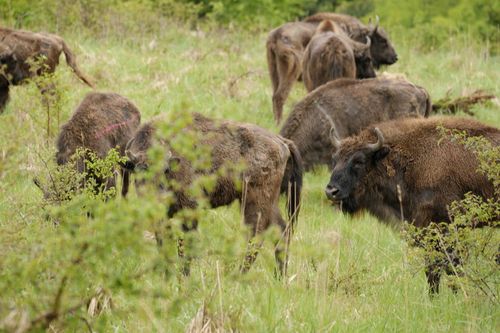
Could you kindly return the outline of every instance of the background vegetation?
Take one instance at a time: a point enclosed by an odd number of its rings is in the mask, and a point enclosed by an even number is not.
[[[54,170],[54,139],[59,125],[66,121],[89,89],[78,81],[61,59],[61,65],[51,80],[57,84],[58,99],[51,110],[51,135],[47,137],[47,115],[35,83],[12,88],[11,102],[0,119],[0,330],[41,330],[47,315],[56,313],[58,318],[50,324],[52,331],[139,331],[176,332],[207,325],[213,329],[253,332],[409,331],[438,331],[496,332],[500,326],[500,307],[497,300],[456,279],[444,280],[440,296],[430,300],[419,257],[410,250],[398,228],[394,229],[365,214],[353,218],[340,214],[324,199],[323,190],[329,176],[325,167],[306,175],[303,206],[292,245],[289,275],[285,281],[275,280],[272,242],[266,243],[250,273],[241,276],[238,271],[247,244],[238,205],[200,212],[200,230],[189,236],[190,251],[197,253],[192,265],[192,274],[187,278],[179,276],[175,242],[167,242],[160,252],[151,237],[164,215],[164,199],[151,190],[143,198],[132,192],[129,199],[96,200],[86,192],[61,205],[48,205],[30,179],[35,176],[44,177]],[[0,0],[1,25],[60,33],[78,55],[79,65],[95,80],[98,90],[117,92],[132,100],[141,110],[144,122],[161,113],[175,119],[185,111],[198,111],[209,116],[251,122],[277,133],[271,113],[271,88],[265,60],[265,38],[271,28],[319,9],[330,10],[334,8],[366,18],[377,14],[393,39],[400,61],[385,70],[404,74],[412,81],[428,89],[433,99],[469,93],[480,88],[499,95],[498,4],[493,1],[339,1],[204,1],[150,0],[134,1]],[[476,119],[500,127],[500,109],[495,102],[474,108]],[[307,93],[298,83],[285,107],[286,112]],[[493,285],[498,296],[498,271],[493,268]],[[460,286],[458,294],[445,287],[449,282]],[[273,229],[264,238],[275,238]]]

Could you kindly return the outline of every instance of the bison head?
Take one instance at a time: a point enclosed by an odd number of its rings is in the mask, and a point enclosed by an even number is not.
[[[6,85],[10,83],[14,84],[18,84],[23,78],[23,73],[20,67],[19,62],[15,54],[8,46],[0,44],[0,84]]]
[[[132,171],[141,171],[148,170],[150,166],[150,163],[147,152],[152,145],[150,135],[147,140],[142,140],[139,132],[139,135],[132,139],[127,143],[125,152],[127,157],[127,160],[124,165],[125,168]],[[163,162],[161,165],[161,170],[164,175],[168,177],[176,168],[181,158],[174,156],[171,150],[167,148],[164,152],[163,157]],[[160,143],[162,147],[166,147],[166,143],[162,141]]]
[[[374,128],[374,133],[377,139],[375,143],[360,142],[351,138],[346,139],[340,143],[335,133],[331,133],[332,137],[332,143],[336,149],[333,159],[333,171],[329,182],[325,190],[326,196],[332,201],[341,205],[342,209],[350,213],[356,212],[359,208],[358,202],[360,197],[364,191],[364,183],[370,171],[374,169],[378,162],[382,160],[390,151],[388,147],[384,145],[384,138],[382,133],[378,128]]]
[[[354,42],[353,48],[356,66],[356,78],[361,79],[368,78],[372,78],[376,77],[375,70],[374,70],[370,47],[371,47],[371,41],[369,37],[367,37],[367,43],[365,44]]]
[[[375,67],[378,68],[382,65],[390,65],[395,63],[398,59],[397,54],[388,37],[386,33],[383,29],[379,27],[379,19],[377,15],[377,21],[374,27],[370,26],[368,34],[372,41],[371,48],[371,53]]]

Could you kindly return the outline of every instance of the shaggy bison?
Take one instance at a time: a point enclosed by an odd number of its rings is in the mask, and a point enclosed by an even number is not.
[[[301,101],[297,103],[281,129],[280,135],[291,140],[296,144],[301,155],[306,169],[311,169],[314,165],[321,164],[330,165],[331,154],[334,149],[330,140],[329,131],[334,128],[338,136],[342,138],[355,134],[371,124],[397,118],[427,116],[431,109],[430,97],[426,90],[402,79],[389,79],[381,78],[360,80],[348,79],[340,79],[329,82],[310,93]]]
[[[21,30],[17,30],[0,27],[0,65],[6,65],[0,73],[0,112],[2,112],[8,99],[9,89],[9,85],[17,85],[21,83],[26,79],[45,73],[51,73],[55,71],[56,67],[59,63],[59,58],[62,51],[65,55],[68,64],[79,78],[90,87],[94,87],[91,82],[80,70],[77,65],[74,55],[62,38],[54,34],[42,33],[37,33]],[[40,66],[34,70],[29,63],[35,60],[41,61]]]
[[[384,30],[378,27],[378,20],[375,27],[366,27],[356,18],[346,15],[327,13],[321,13],[308,17],[302,22],[293,22],[287,23],[271,31],[268,36],[266,44],[267,60],[273,91],[272,99],[274,116],[277,123],[281,121],[283,106],[295,81],[300,77],[302,70],[302,62],[304,51],[319,24],[324,20],[329,20],[339,25],[349,37],[360,43],[366,43],[368,37],[371,41],[370,48],[371,61],[376,68],[383,64],[394,64],[397,60],[397,55]]]
[[[166,187],[175,194],[175,202],[167,208],[169,217],[184,209],[194,208],[199,204],[187,192],[187,187],[203,175],[217,175],[216,182],[212,189],[203,188],[211,208],[227,205],[238,199],[241,203],[245,223],[251,227],[253,235],[262,232],[272,225],[280,226],[287,244],[290,239],[290,229],[280,213],[279,204],[280,189],[287,190],[289,198],[288,211],[292,226],[298,215],[302,182],[302,171],[300,155],[292,142],[256,126],[228,121],[216,121],[195,113],[192,124],[183,130],[199,135],[202,139],[195,145],[199,151],[200,159],[206,158],[208,153],[212,165],[203,167],[195,167],[194,162],[181,155],[170,147],[167,139],[159,142],[165,150],[164,174],[168,180],[173,181],[178,185],[173,189],[171,181]],[[142,125],[128,145],[126,151],[132,167],[139,170],[148,168],[147,151],[154,142],[156,129],[161,119]],[[276,258],[280,272],[286,269],[286,262],[281,259],[281,247],[276,248]],[[233,164],[243,162],[243,170],[231,171]],[[196,227],[196,220],[182,227],[186,230]],[[245,267],[249,267],[255,257],[249,256]],[[201,147],[210,147],[211,152],[202,149]]]
[[[318,13],[304,19],[303,22],[318,24],[325,20],[330,20],[340,25],[351,38],[363,44],[369,36],[372,42],[370,48],[373,64],[377,68],[381,65],[389,65],[394,64],[397,60],[397,54],[388,37],[384,29],[379,27],[379,21],[378,16],[375,26],[366,26],[356,18],[348,15],[332,13]]]
[[[364,208],[382,220],[406,220],[418,227],[427,227],[431,222],[451,222],[447,208],[451,202],[462,199],[467,191],[486,198],[494,197],[494,186],[485,175],[477,172],[478,162],[475,153],[456,140],[446,137],[440,128],[463,131],[469,136],[483,136],[495,146],[500,145],[500,130],[480,123],[471,119],[448,117],[433,117],[426,119],[403,119],[384,122],[364,130],[359,135],[347,138],[341,141],[333,134],[332,141],[337,148],[333,158],[333,171],[325,192],[329,199],[341,205],[342,210],[352,214]],[[427,268],[426,273],[431,292],[438,292],[440,273],[432,263]]]
[[[340,27],[331,21],[327,20],[320,24],[305,50],[303,60],[303,69],[302,76],[305,86],[309,92],[322,85],[335,79],[344,77],[361,79],[366,78],[372,78],[376,76],[371,62],[370,51],[370,39],[368,38],[367,44],[362,44],[350,39]]]
[[[70,120],[62,126],[56,145],[57,149],[56,158],[57,165],[63,165],[69,162],[79,148],[87,149],[94,153],[100,158],[105,158],[111,149],[116,148],[120,154],[124,156],[126,143],[132,138],[135,131],[139,125],[141,116],[139,111],[135,105],[124,97],[114,93],[89,93],[74,112]],[[123,179],[122,196],[127,194],[129,182],[129,171],[122,168]],[[115,186],[115,179],[101,179],[95,175],[99,189],[103,184],[107,188]],[[85,162],[82,158],[76,161],[76,166],[79,172],[85,172]]]

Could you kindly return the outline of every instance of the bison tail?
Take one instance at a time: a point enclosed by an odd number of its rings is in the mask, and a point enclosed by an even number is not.
[[[91,81],[86,75],[81,72],[76,62],[76,60],[75,56],[67,45],[64,40],[62,40],[63,50],[66,60],[67,64],[71,67],[75,74],[85,83],[91,88],[95,88],[94,84]]]
[[[432,112],[432,101],[430,95],[427,91],[425,91],[426,95],[426,108],[425,112],[424,117],[429,117],[431,112]]]
[[[291,230],[293,231],[293,227],[297,224],[298,216],[300,208],[301,194],[303,178],[303,165],[301,156],[296,146],[293,142],[289,141],[288,140],[287,145],[291,154],[287,162],[284,176],[281,185],[280,193],[287,192],[287,206],[288,216],[292,226]]]

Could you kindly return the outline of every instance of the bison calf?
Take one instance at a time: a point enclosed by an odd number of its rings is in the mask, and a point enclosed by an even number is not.
[[[0,113],[2,112],[8,99],[9,89],[9,85],[16,85],[20,84],[25,80],[46,73],[53,73],[59,63],[60,53],[64,53],[68,64],[77,76],[85,83],[91,87],[94,87],[92,83],[86,75],[81,72],[77,65],[74,55],[62,38],[54,34],[42,33],[37,33],[21,30],[17,30],[0,27],[0,65],[7,64],[3,72],[0,72]],[[36,69],[32,68],[30,63],[35,60],[42,61]]]
[[[318,164],[325,164],[329,166],[333,149],[329,133],[334,128],[339,137],[343,138],[358,133],[364,128],[370,125],[381,121],[404,117],[412,117],[427,116],[431,109],[430,97],[424,89],[402,79],[375,78],[362,80],[342,79],[329,82],[310,93],[301,101],[297,103],[280,131],[280,135],[291,140],[296,144],[307,170]]]
[[[339,142],[335,134],[332,139],[337,147],[332,161],[333,169],[330,180],[326,188],[326,194],[329,199],[341,205],[341,210],[352,213],[365,209],[384,221],[405,219],[417,227],[427,227],[431,222],[451,222],[447,207],[454,201],[462,199],[468,191],[487,199],[494,197],[494,186],[485,175],[477,172],[479,165],[475,153],[456,140],[444,136],[440,128],[463,131],[469,136],[482,136],[496,146],[500,145],[500,130],[470,119],[450,117],[434,117],[426,119],[403,119],[380,123],[362,131],[359,135],[347,138]],[[438,292],[440,272],[431,262],[426,271],[431,292]]]
[[[191,197],[187,192],[187,188],[199,177],[205,175],[217,175],[215,186],[210,189],[203,189],[211,208],[231,204],[235,199],[241,202],[245,223],[251,227],[253,235],[262,232],[272,225],[280,226],[287,244],[290,239],[290,228],[280,214],[279,201],[280,190],[287,190],[289,198],[288,211],[291,222],[296,220],[299,208],[302,178],[302,173],[300,156],[292,142],[256,126],[228,121],[215,121],[194,113],[192,125],[184,129],[190,133],[198,134],[202,139],[196,145],[203,160],[210,159],[212,165],[204,167],[195,167],[192,162],[169,147],[168,139],[159,142],[165,150],[164,173],[167,179],[176,183],[175,189],[167,185],[168,190],[172,190],[175,196],[175,202],[168,207],[168,216],[171,217],[180,210],[194,208],[198,205],[197,198]],[[142,126],[127,145],[126,152],[134,169],[148,169],[147,150],[153,145],[157,126],[163,121],[159,119]],[[281,259],[281,246],[276,251],[276,258],[280,272],[286,268],[286,262]],[[233,175],[226,169],[239,162],[243,162],[243,170],[237,171]],[[196,227],[196,221],[184,225],[186,230]],[[248,256],[245,268],[249,267],[255,256]],[[210,147],[210,153],[199,147]]]
[[[326,20],[319,25],[314,35],[305,49],[302,66],[303,71],[302,76],[305,86],[309,92],[322,85],[328,82],[342,77],[363,79],[364,78],[371,78],[376,76],[371,61],[370,50],[370,39],[367,37],[367,44],[359,43],[349,38],[339,26],[331,21]]]
[[[135,105],[124,97],[114,93],[89,93],[75,111],[69,121],[62,126],[56,145],[57,149],[56,158],[57,165],[63,165],[69,162],[78,149],[87,149],[95,154],[100,158],[105,158],[110,150],[114,148],[123,156],[127,142],[132,138],[135,131],[139,125],[141,116],[139,111]],[[102,179],[95,177],[97,184],[96,191],[103,186],[107,188],[115,186],[115,179]],[[127,194],[129,183],[129,171],[122,168],[123,181],[122,192],[123,197]],[[76,162],[76,167],[79,172],[86,172],[85,157],[81,157]]]

